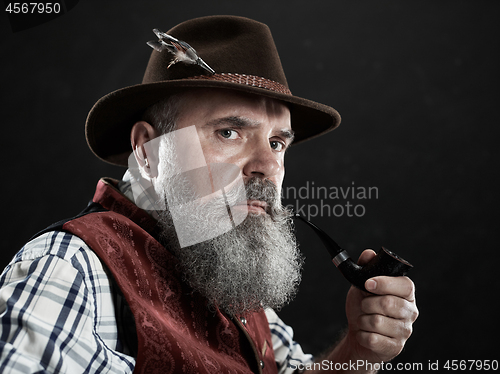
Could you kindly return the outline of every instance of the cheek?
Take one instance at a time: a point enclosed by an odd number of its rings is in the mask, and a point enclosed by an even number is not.
[[[277,160],[276,163],[276,177],[280,179],[280,183],[282,183],[284,178],[285,172],[284,161],[282,160]]]
[[[285,174],[285,170],[284,161],[283,159],[275,161],[277,162],[277,170],[275,183],[277,187],[279,193],[281,193],[282,186]]]
[[[284,160],[282,159],[278,159],[277,162],[279,169],[284,175]]]
[[[242,168],[246,160],[248,159],[248,155],[244,147],[238,146],[237,145],[231,146],[230,145],[222,146],[219,144],[215,144],[206,142],[202,144],[203,153],[207,164],[214,163],[232,164]]]
[[[242,158],[240,154],[236,152],[231,152],[227,149],[215,149],[211,147],[203,147],[203,151],[209,175],[210,182],[208,184],[213,192],[219,191],[221,186],[227,187],[231,186],[242,178]]]
[[[202,150],[207,163],[229,163],[234,156],[235,151],[230,147],[227,146],[223,147],[217,140],[213,134],[200,131],[198,133]]]

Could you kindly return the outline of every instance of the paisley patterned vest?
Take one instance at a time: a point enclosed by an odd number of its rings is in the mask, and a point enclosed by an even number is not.
[[[247,373],[252,372],[277,373],[268,322],[263,311],[243,316],[229,316],[217,309],[209,309],[205,299],[180,280],[181,275],[176,267],[176,258],[151,235],[157,226],[155,220],[143,210],[139,208],[116,189],[116,182],[108,179],[100,179],[93,200],[105,209],[84,215],[65,222],[61,229],[72,233],[84,240],[106,265],[123,294],[134,316],[136,326],[138,345],[135,373]]]

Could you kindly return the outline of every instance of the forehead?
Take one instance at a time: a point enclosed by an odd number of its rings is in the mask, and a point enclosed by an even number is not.
[[[291,130],[290,110],[286,104],[278,100],[263,96],[245,93],[233,90],[219,89],[197,89],[183,93],[180,104],[178,113],[177,124],[180,128],[192,125],[205,123],[218,117],[243,117],[251,119],[257,123],[259,123],[283,130]]]

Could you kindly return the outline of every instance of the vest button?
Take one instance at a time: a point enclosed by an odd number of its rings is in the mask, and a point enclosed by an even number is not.
[[[265,364],[263,360],[261,360],[259,364],[260,364],[261,369],[264,369]]]
[[[241,320],[241,322],[245,327],[247,323],[247,320],[246,319],[242,317]]]

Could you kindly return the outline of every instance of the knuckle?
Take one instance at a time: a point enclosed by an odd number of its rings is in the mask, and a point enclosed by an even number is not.
[[[405,343],[405,341],[401,340],[397,340],[394,345],[395,354],[397,355],[398,354],[403,350]]]
[[[376,314],[374,315],[372,315],[370,319],[370,323],[371,327],[375,330],[377,330],[382,326],[384,322],[384,318],[382,315]]]
[[[395,302],[393,298],[391,297],[384,297],[383,299],[382,297],[381,304],[382,309],[386,314],[395,308]]]
[[[404,309],[404,312],[402,312],[402,319],[406,319],[413,323],[414,322],[415,322],[419,315],[419,311],[415,304],[408,302],[407,302],[403,309]]]
[[[417,319],[419,315],[419,311],[417,307],[415,306],[414,305],[412,316],[412,320],[413,322]]]
[[[413,328],[412,323],[408,323],[410,322],[406,323],[405,324],[403,330],[403,336],[406,341],[411,335],[413,331]]]
[[[365,346],[370,349],[372,349],[376,348],[379,342],[379,338],[377,334],[373,333],[367,333],[365,336]]]
[[[406,277],[405,277],[407,281],[407,285],[406,298],[409,300],[414,300],[415,296],[415,286],[413,282],[410,278]]]

